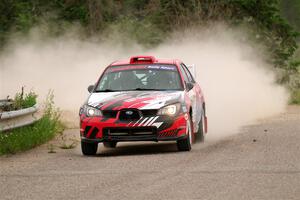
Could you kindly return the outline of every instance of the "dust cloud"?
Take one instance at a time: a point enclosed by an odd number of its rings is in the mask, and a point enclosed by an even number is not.
[[[126,46],[117,41],[95,42],[91,41],[82,41],[73,37],[66,36],[54,39],[44,39],[35,34],[25,40],[15,40],[0,57],[0,98],[4,98],[8,95],[13,96],[23,85],[27,91],[32,89],[40,95],[40,99],[43,99],[50,89],[54,90],[56,104],[63,110],[72,111],[76,117],[79,106],[85,101],[88,94],[86,87],[95,82],[105,67],[115,60],[127,58],[133,55],[150,54],[160,58],[177,58],[182,60],[187,64],[196,64],[196,78],[205,93],[209,123],[209,133],[207,139],[216,140],[238,132],[241,127],[255,122],[259,119],[282,113],[286,107],[288,94],[283,87],[274,84],[274,74],[269,66],[264,62],[262,53],[258,51],[253,46],[243,42],[242,35],[237,31],[230,31],[223,27],[219,27],[211,30],[201,31],[193,31],[175,34],[155,49],[144,49],[138,45]]]

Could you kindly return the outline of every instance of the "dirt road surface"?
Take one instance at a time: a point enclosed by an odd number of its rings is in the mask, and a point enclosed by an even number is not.
[[[79,146],[70,150],[55,149],[56,153],[50,154],[47,144],[24,153],[11,156],[0,157],[0,199],[134,199],[228,199],[232,200],[249,199],[285,200],[300,199],[300,107],[289,107],[287,113],[273,118],[261,121],[258,125],[254,125],[243,128],[240,133],[220,141],[194,145],[192,152],[177,152],[175,143],[122,143],[115,149],[105,149],[101,144],[97,156],[93,157],[83,157]],[[69,130],[68,134],[78,135],[78,130]]]

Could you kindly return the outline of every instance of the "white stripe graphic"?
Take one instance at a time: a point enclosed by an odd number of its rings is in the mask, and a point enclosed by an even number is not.
[[[148,125],[149,126],[151,126],[159,117],[160,116],[156,116]]]
[[[136,126],[140,120],[144,119],[142,117],[132,126]]]
[[[142,125],[148,118],[147,116],[138,126],[142,126]]]
[[[152,125],[156,126],[158,128],[164,123],[162,122],[157,122]]]
[[[146,126],[150,123],[148,122],[152,122],[150,121],[155,117],[151,117],[148,121],[145,122],[143,126]]]

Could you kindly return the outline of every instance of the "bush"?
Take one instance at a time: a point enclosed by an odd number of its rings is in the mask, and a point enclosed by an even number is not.
[[[16,110],[27,108],[34,106],[37,102],[37,94],[36,94],[32,91],[26,94],[24,94],[24,90],[22,87],[22,92],[16,94],[14,99],[13,102],[12,107],[15,111]]]
[[[300,89],[292,91],[290,103],[293,104],[300,104]]]
[[[16,94],[14,98],[15,99],[7,99],[8,103],[8,104],[1,105],[0,110],[1,111],[10,111],[23,109],[28,108],[33,106],[37,103],[37,99],[38,95],[35,92],[31,91],[28,93],[24,93],[24,87],[22,87],[22,91],[21,92]]]
[[[12,154],[30,149],[40,145],[54,138],[56,135],[64,130],[64,127],[60,120],[60,111],[54,107],[53,94],[49,93],[47,100],[45,104],[44,111],[42,118],[33,124],[28,126],[19,128],[7,132],[1,133],[0,131],[0,155],[7,154]]]

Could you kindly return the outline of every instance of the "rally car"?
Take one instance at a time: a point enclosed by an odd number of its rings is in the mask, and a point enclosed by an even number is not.
[[[118,142],[131,141],[176,141],[178,150],[181,151],[187,151],[191,150],[191,145],[196,141],[203,141],[207,130],[207,122],[204,97],[201,89],[186,65],[179,60],[171,60],[157,59],[152,56],[135,56],[127,60],[114,62],[108,66],[100,77],[97,83],[88,87],[90,94],[87,100],[80,109],[80,125],[81,147],[83,155],[93,155],[97,153],[98,143],[103,143],[105,147],[114,148]]]

